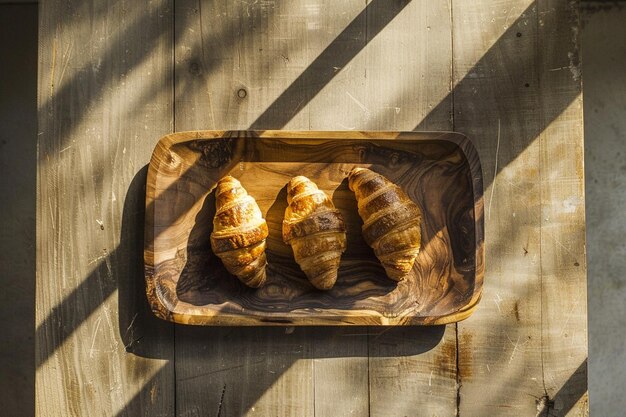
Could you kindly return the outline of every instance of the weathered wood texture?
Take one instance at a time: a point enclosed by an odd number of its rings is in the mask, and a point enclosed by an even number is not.
[[[482,174],[475,149],[466,137],[452,133],[343,132],[241,131],[193,131],[165,136],[156,147],[148,171],[146,206],[145,252],[147,295],[156,315],[178,323],[218,325],[309,325],[342,324],[346,325],[443,324],[465,319],[473,312],[481,295],[484,269]],[[366,166],[382,174],[403,189],[421,210],[422,247],[410,274],[399,283],[389,279],[364,239],[354,193],[347,187],[347,174],[354,166]],[[282,240],[282,224],[287,203],[285,184],[298,174],[313,178],[321,189],[330,195],[346,224],[347,249],[341,258],[338,283],[328,291],[317,291],[308,281],[293,258],[292,250]],[[251,290],[227,272],[209,244],[216,208],[214,192],[217,180],[226,175],[235,176],[255,199],[270,229],[265,251],[268,259],[267,280],[262,288]]]
[[[175,20],[175,43],[176,79],[175,118],[177,130],[212,129],[247,129],[305,70],[310,61],[309,54],[317,53],[306,48],[308,10],[304,2],[211,2],[199,0],[176,1]],[[177,415],[241,415],[312,416],[314,412],[314,368],[311,356],[313,346],[310,328],[287,334],[284,329],[255,328],[251,329],[233,328],[208,329],[176,326],[176,341]],[[295,112],[300,97],[295,96],[286,100],[285,106],[266,113],[267,118],[280,118],[289,115],[277,128],[308,129],[308,114]],[[304,88],[300,85],[293,94],[305,94]],[[262,122],[260,128],[273,127],[267,122]]]
[[[539,27],[540,73],[539,84],[542,90],[540,117],[545,128],[540,136],[541,208],[541,340],[544,393],[543,402],[545,414],[584,416],[589,414],[587,364],[588,342],[587,319],[587,283],[585,237],[584,158],[582,114],[583,110],[582,95],[580,36],[580,17],[578,4],[544,0],[538,3]],[[546,87],[552,92],[546,95]]]
[[[12,39],[0,45],[0,56],[4,57],[0,77],[0,125],[4,127],[0,133],[0,188],[2,217],[0,221],[0,285],[3,289],[0,315],[8,319],[3,326],[3,340],[0,344],[0,367],[2,374],[0,381],[0,408],[6,414],[30,417],[34,415],[34,405],[35,349],[34,345],[35,269],[35,207],[37,154],[37,108],[36,104],[37,78],[37,45],[38,22],[36,4],[0,4],[0,39]]]
[[[535,138],[540,133],[537,42],[536,8],[530,1],[505,1],[494,8],[486,1],[477,5],[460,2],[453,3],[455,26],[454,62],[455,76],[455,129],[476,137],[476,145],[481,156],[485,181],[485,231],[489,241],[486,247],[487,277],[489,284],[485,289],[482,305],[477,314],[481,319],[459,325],[460,415],[535,415],[537,411],[536,399],[542,397],[541,344],[540,190],[539,148]]]
[[[328,2],[308,3],[233,5],[218,11],[194,1],[177,3],[176,26],[180,31],[176,59],[183,69],[177,72],[176,130],[207,128],[243,129],[248,128],[328,129],[341,130],[353,128],[411,129],[421,120],[425,129],[450,130],[451,40],[449,6],[443,2],[436,6],[423,2],[373,2],[364,10],[359,3]],[[243,372],[253,372],[255,382],[240,379],[235,391],[244,398],[240,401],[227,389],[223,405],[242,414],[264,408],[273,392],[285,390],[297,400],[300,394],[288,386],[295,383],[314,388],[313,404],[308,396],[301,396],[302,414],[333,415],[365,414],[370,407],[370,371],[383,370],[371,385],[371,393],[377,397],[375,415],[385,415],[394,398],[385,394],[406,387],[414,391],[422,383],[433,382],[433,391],[447,400],[436,405],[421,395],[404,398],[404,409],[439,410],[443,415],[455,413],[456,376],[438,372],[439,362],[455,367],[455,356],[441,354],[441,333],[421,333],[411,329],[401,337],[386,331],[369,338],[367,330],[307,329],[299,356],[283,355],[284,362],[274,357],[275,364],[250,366],[253,350],[238,358],[236,368],[177,386],[186,401],[179,401],[181,413],[192,409],[200,413],[216,409],[215,398],[207,398],[202,383],[212,380],[219,386]],[[201,337],[207,329],[177,329],[177,375],[205,375],[211,372],[205,365],[216,353],[199,354],[197,350],[187,349],[187,338]],[[387,378],[384,369],[402,366],[391,354],[369,364],[368,351],[391,345],[398,356],[417,356],[429,366],[405,374],[401,381]],[[278,353],[304,330],[297,329],[293,334],[284,335],[253,331],[235,343],[251,343],[259,339]],[[377,56],[383,53],[396,65],[390,72],[386,70]],[[392,98],[380,93],[385,84],[394,86],[397,92]],[[449,107],[428,113],[441,100]],[[230,36],[223,47],[218,35],[225,31]],[[398,37],[402,38],[403,48],[389,48]],[[391,122],[377,122],[380,113],[384,113]],[[286,368],[279,379],[274,373],[278,366]],[[409,48],[411,44],[427,44],[427,49]],[[393,84],[400,74],[405,85]],[[377,107],[369,107],[369,101],[376,101]],[[245,97],[238,97],[241,89],[246,91]],[[260,399],[258,391],[269,392]],[[206,28],[218,27],[216,33]]]
[[[344,108],[335,105],[336,98],[346,95],[344,86],[338,83],[317,110],[321,114],[317,117],[318,125],[311,128],[323,128],[329,119],[338,121],[349,128],[379,130],[435,130],[452,131],[452,25],[451,4],[447,1],[418,1],[412,0],[375,36],[367,35],[368,43],[362,54],[357,56],[346,78],[352,77],[355,72],[363,72],[365,88],[350,91],[350,112],[336,110]],[[397,329],[392,331],[372,332],[368,339],[369,415],[382,417],[411,415],[452,416],[457,414],[456,345],[456,324],[437,329]],[[372,8],[369,20],[375,20],[380,11]],[[381,1],[376,7],[387,8],[391,2]],[[358,61],[361,55],[365,55],[365,61]]]
[[[471,2],[385,1],[357,2],[218,2],[177,0],[173,19],[167,3],[136,4],[127,2],[42,3],[39,96],[40,114],[37,289],[37,409],[39,414],[98,415],[176,414],[181,415],[440,415],[586,415],[586,329],[582,145],[576,3],[508,0]],[[132,289],[122,277],[141,276],[141,270],[129,261],[140,257],[140,183],[129,181],[146,162],[157,139],[170,130],[250,128],[304,130],[457,130],[471,137],[480,154],[485,182],[486,270],[483,300],[472,317],[456,326],[373,330],[366,328],[213,328],[175,326],[176,412],[173,408],[173,364],[147,358],[171,358],[172,346],[154,342],[154,334],[168,340],[167,326],[156,333],[117,332],[117,313],[122,331],[133,322],[133,301],[121,301]],[[126,193],[128,209],[120,225],[121,202]],[[130,350],[143,358],[122,353],[124,343]]]
[[[174,414],[173,326],[152,317],[143,294],[141,250],[146,165],[151,151],[159,137],[172,130],[172,10],[170,1],[143,3],[131,1],[53,1],[41,3],[38,95],[39,133],[37,217],[36,390],[38,416],[109,416],[170,415]]]
[[[455,129],[476,138],[485,178],[485,221],[487,241],[487,275],[483,301],[473,320],[459,324],[459,353],[460,415],[582,415],[587,409],[583,396],[586,389],[585,369],[586,345],[584,254],[584,227],[582,179],[582,113],[578,103],[581,86],[578,71],[577,4],[522,1],[499,2],[454,3]]]

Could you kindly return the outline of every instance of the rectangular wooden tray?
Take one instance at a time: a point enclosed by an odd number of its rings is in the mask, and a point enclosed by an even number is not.
[[[145,273],[148,299],[155,315],[179,323],[203,325],[428,325],[450,323],[464,319],[472,313],[480,298],[484,273],[483,204],[482,175],[477,152],[465,135],[449,132],[352,132],[236,131],[192,131],[172,134],[161,138],[153,153],[147,177],[145,232]],[[412,272],[403,282],[396,283],[388,279],[378,261],[363,239],[354,195],[347,185],[347,173],[355,166],[370,167],[402,187],[423,211],[422,247]],[[330,196],[346,221],[348,248],[342,257],[338,280],[332,290],[325,292],[314,289],[294,261],[291,248],[282,242],[281,231],[284,212],[287,205],[285,185],[295,175],[306,175]],[[227,272],[211,250],[209,240],[215,208],[214,188],[217,181],[227,174],[237,177],[259,205],[270,228],[267,241],[268,283],[261,289],[247,288]]]

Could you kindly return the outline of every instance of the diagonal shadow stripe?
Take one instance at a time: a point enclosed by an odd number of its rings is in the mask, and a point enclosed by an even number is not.
[[[169,348],[163,343],[171,330],[172,324],[159,319],[152,314],[145,295],[145,284],[143,278],[143,229],[136,226],[144,224],[146,166],[136,174],[129,187],[124,203],[119,247],[107,255],[95,269],[60,303],[51,310],[46,318],[36,329],[36,339],[40,345],[36,352],[36,365],[38,369],[77,329],[108,298],[118,289],[120,294],[118,317],[121,339],[127,350],[143,357],[166,359],[170,357]]]
[[[449,116],[453,123],[453,129],[459,131],[459,126],[469,127],[469,131],[460,131],[471,139],[481,154],[483,171],[483,189],[488,189],[496,175],[525,150],[579,96],[580,92],[570,88],[544,90],[539,81],[547,76],[539,72],[548,65],[565,72],[550,72],[550,77],[563,77],[564,82],[551,82],[552,87],[570,82],[579,62],[577,40],[568,33],[571,49],[556,54],[544,51],[550,41],[543,36],[548,30],[539,31],[534,24],[528,25],[529,16],[536,16],[538,5],[536,0],[530,4],[497,40],[467,72],[462,78],[458,77],[453,56],[454,79],[460,79],[446,97],[439,102],[413,130],[426,130],[441,119],[443,114],[450,113],[449,102],[453,103],[453,114]],[[498,157],[497,171],[491,169],[498,139],[497,133],[498,118],[502,114],[508,119],[502,119],[502,141],[514,135],[516,144],[522,143],[522,147]],[[534,36],[535,48],[524,49],[521,40],[528,36]],[[561,48],[564,42],[558,42]],[[540,62],[547,59],[551,62]],[[553,28],[555,34],[558,28]]]
[[[551,400],[546,395],[545,411],[547,417],[565,417],[587,391],[588,365],[588,361],[586,358],[554,396]]]
[[[368,336],[369,340],[375,343],[378,338],[384,335],[386,343],[380,351],[360,353],[372,357],[391,357],[417,355],[433,349],[442,339],[445,326],[419,327],[384,327],[372,329],[365,327],[344,328],[314,327],[305,327],[295,330],[294,334],[286,334],[283,328],[274,327],[264,328],[237,328],[233,327],[205,328],[194,326],[180,326],[185,332],[189,331],[186,348],[198,352],[198,360],[211,366],[202,368],[206,373],[177,375],[177,384],[200,384],[205,394],[205,402],[211,405],[211,415],[234,416],[243,415],[253,407],[258,399],[293,365],[300,359],[313,358],[355,357],[354,337]],[[145,415],[146,404],[150,404],[155,387],[162,379],[162,373],[170,372],[175,362],[171,360],[145,383],[143,387],[116,415],[130,417]],[[276,343],[269,345],[251,343],[250,334],[256,330],[269,334]],[[170,415],[178,414],[187,415],[185,404],[178,403],[175,410],[160,410]],[[246,373],[256,383],[245,386],[247,390],[241,390],[241,379]],[[274,361],[274,368],[278,372],[267,372],[268,361]],[[249,352],[253,348],[257,360],[249,361]],[[302,342],[313,338],[317,341],[315,346]],[[220,346],[233,347],[229,351],[220,350]],[[340,398],[336,401],[352,400]],[[174,405],[173,401],[164,404]],[[412,343],[406,344],[408,338]],[[232,343],[224,343],[228,339]]]
[[[166,369],[174,366],[173,360],[167,364],[145,383],[142,389],[133,396],[126,404],[114,417],[126,417],[145,416],[154,409],[151,407],[146,407],[145,404],[149,404],[151,401],[150,391],[153,390],[158,389],[159,382],[171,372],[171,369]],[[169,401],[167,409],[160,409],[161,415],[172,416],[176,416],[175,401]]]
[[[409,4],[411,0],[373,0],[365,9],[354,18],[351,22],[307,68],[250,126],[250,130],[269,129],[281,129],[309,103],[339,72],[336,68],[343,68],[379,33]]]
[[[366,46],[366,39],[372,40],[411,0],[373,0],[285,91],[253,124],[250,128],[282,128],[297,112],[289,112],[285,109],[293,109],[292,104],[296,100],[304,107],[336,75],[333,66],[344,66]],[[41,347],[37,352],[36,363],[37,367],[44,363],[80,325],[85,320],[121,285],[128,280],[126,271],[132,267],[130,259],[143,259],[142,252],[128,247],[134,242],[143,242],[142,233],[129,227],[127,231],[122,230],[119,247],[108,255],[64,300],[52,309],[36,331],[36,339],[40,341]],[[145,171],[141,170],[136,176],[129,188],[124,211],[125,216],[127,204],[137,206],[136,199],[145,195]],[[168,187],[168,191],[174,190],[179,184],[175,182]],[[196,202],[186,202],[190,205],[181,209],[183,213]],[[148,214],[154,211],[153,204],[145,209]],[[134,224],[143,224],[143,214],[140,219],[135,219]],[[354,43],[355,38],[364,39],[362,44]],[[85,309],[76,309],[76,305],[89,306]],[[183,28],[177,28],[176,32],[181,32]],[[65,92],[58,93],[63,97]],[[363,30],[367,26],[367,33]]]
[[[52,310],[36,330],[36,338],[41,344],[42,348],[38,350],[37,367],[44,363],[78,327],[85,320],[118,288],[119,283],[132,279],[137,270],[131,262],[143,259],[141,254],[127,250],[133,242],[142,241],[142,232],[135,230],[130,225],[128,230],[122,231],[120,248],[113,252],[77,287],[58,305]],[[293,103],[303,99],[308,103],[335,75],[322,68],[322,63],[329,68],[343,66],[358,54],[365,46],[346,52],[345,46],[335,45],[335,40],[305,71],[302,76],[298,77],[250,127],[257,129],[282,128],[303,106],[294,110]],[[524,69],[504,68],[502,63],[503,53],[507,51],[512,52],[517,29],[522,24],[519,17],[457,85],[452,92],[414,128],[418,130],[443,111],[449,112],[449,97],[471,89],[477,83],[489,83],[488,79],[476,79],[470,74],[483,73],[488,69],[495,71],[506,71],[514,80],[524,81]],[[544,121],[541,129],[524,132],[528,144],[568,106],[577,97],[571,93],[557,94]],[[369,11],[381,9],[378,24],[373,24],[369,20],[371,34],[379,33],[384,27],[383,22],[388,22],[393,18],[382,0],[375,0],[367,7],[375,7]],[[145,173],[139,172],[129,189],[127,198],[142,200],[145,193]],[[354,21],[349,25],[352,29],[346,29],[339,36],[337,42],[347,42],[349,34],[356,35]],[[475,102],[475,112],[489,111],[488,103]],[[390,8],[398,13],[407,3],[403,1]],[[133,315],[130,311],[125,319],[120,314],[120,321],[130,322]],[[134,352],[141,356],[153,357],[151,353],[138,350]],[[485,188],[490,184],[493,178],[485,175]],[[500,172],[512,159],[500,162]],[[76,311],[76,305],[88,305],[87,309]],[[133,341],[122,335],[125,343],[133,345]],[[354,20],[365,19],[367,15],[363,12]],[[477,138],[477,140],[493,140],[495,145],[495,138]],[[176,188],[177,184],[173,183],[168,190]],[[523,83],[519,89],[528,88]],[[139,294],[145,298],[142,288]],[[77,303],[86,299],[90,302]],[[337,54],[339,58],[334,59],[333,54]],[[149,325],[145,332],[151,332]],[[42,346],[46,346],[45,353]],[[121,329],[127,328],[121,325]]]

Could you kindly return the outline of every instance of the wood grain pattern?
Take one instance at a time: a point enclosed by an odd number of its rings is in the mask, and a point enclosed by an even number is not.
[[[313,14],[320,5],[306,0],[283,2],[264,1],[254,2],[218,2],[202,0],[177,0],[175,4],[176,50],[175,121],[178,130],[210,129],[248,129],[261,114],[267,115],[258,128],[285,128],[276,119],[290,118],[287,127],[297,130],[308,130],[309,108],[293,113],[307,92],[301,84],[284,103],[285,107],[268,108],[306,69],[310,61],[324,49],[311,48]],[[317,344],[315,332],[309,330],[290,333],[279,327],[272,329],[264,327],[247,328],[176,326],[177,414],[181,416],[220,416],[267,415],[312,417],[315,413],[314,361],[310,354]],[[336,6],[324,9],[334,13],[340,8]],[[317,32],[326,32],[327,26],[321,24]],[[362,3],[344,7],[361,8]],[[337,22],[339,32],[343,22]]]
[[[285,2],[220,2],[181,0],[142,4],[94,0],[41,3],[39,94],[39,172],[37,222],[37,412],[41,415],[222,415],[338,416],[343,415],[586,415],[585,379],[584,226],[581,181],[581,113],[576,101],[578,94],[575,3],[507,0],[479,3],[377,0],[362,3],[300,0]],[[135,271],[144,222],[136,203],[142,192],[133,177],[145,162],[156,139],[170,130],[252,129],[323,130],[458,130],[472,137],[484,168],[488,274],[481,304],[470,320],[447,326],[220,327],[163,325],[153,336],[145,334],[132,312],[145,295],[132,302],[123,296]],[[173,211],[201,210],[204,202],[190,199]],[[175,330],[175,364],[161,360],[172,357],[172,326]],[[174,66],[169,45],[175,40]],[[176,73],[172,92],[172,66]]]
[[[455,28],[455,128],[473,137],[479,135],[483,139],[476,142],[485,174],[485,234],[490,237],[486,255],[489,271],[482,304],[472,319],[458,324],[459,342],[460,415],[542,416],[561,415],[586,415],[584,372],[580,370],[587,351],[582,338],[586,322],[581,317],[585,303],[578,301],[585,291],[574,258],[581,258],[584,239],[584,217],[575,202],[573,213],[557,212],[567,198],[583,193],[577,184],[583,173],[575,171],[582,145],[580,133],[582,116],[575,103],[580,92],[580,80],[575,78],[577,67],[567,56],[577,57],[577,32],[576,3],[519,1],[485,2],[476,3],[454,2]],[[564,293],[546,292],[560,287]]]
[[[132,1],[95,1],[53,1],[40,3],[38,94],[37,279],[36,286],[36,416],[172,416],[175,411],[175,397],[173,325],[154,318],[146,304],[143,280],[142,244],[145,173],[150,153],[159,137],[173,130],[172,92],[172,0],[159,0],[142,4]]]
[[[164,137],[155,149],[148,173],[145,259],[149,298],[155,312],[162,318],[189,324],[438,324],[460,320],[468,316],[476,306],[482,287],[483,260],[481,172],[479,162],[469,141],[461,135],[449,133],[418,134],[412,133],[296,132],[266,131],[261,133],[208,131],[176,134]],[[402,187],[423,211],[424,249],[420,252],[412,274],[398,284],[389,281],[363,239],[354,197],[347,187],[346,175],[353,166],[367,166],[381,173]],[[336,286],[326,293],[315,292],[294,261],[290,249],[281,239],[283,214],[287,203],[285,184],[299,173],[315,178],[320,188],[330,195],[343,216],[347,227],[348,249],[343,257]],[[207,246],[215,204],[211,191],[219,178],[227,174],[235,176],[256,200],[265,216],[270,232],[267,239],[268,281],[263,288],[252,290],[233,280]]]
[[[589,416],[589,405],[587,367],[588,349],[586,263],[583,123],[581,123],[583,110],[582,96],[580,18],[579,4],[541,0],[538,4],[538,13],[541,17],[539,31],[541,38],[541,85],[552,85],[553,94],[543,96],[540,111],[542,121],[554,119],[555,108],[565,108],[558,116],[539,136],[541,183],[541,267],[542,271],[541,292],[541,321],[542,363],[544,387],[543,411],[546,415]],[[558,72],[553,68],[564,68]],[[565,107],[562,103],[571,103]]]
[[[455,131],[452,119],[454,102],[452,52],[452,6],[450,1],[412,0],[400,14],[377,36],[370,40],[364,54],[366,58],[361,67],[366,76],[364,89],[351,93],[371,110],[364,124],[349,121],[361,115],[357,105],[349,112],[340,112],[335,118],[347,126],[359,129],[384,130]],[[367,346],[369,360],[367,366],[369,385],[369,415],[382,417],[419,415],[430,416],[457,416],[457,353],[455,347],[457,324],[434,328],[418,328],[402,327],[393,332],[387,329],[380,332],[370,331]],[[321,105],[317,109],[317,127],[323,129],[330,114]],[[344,92],[337,88],[335,95],[341,97]],[[337,98],[329,96],[327,103],[333,103]],[[483,138],[479,135],[471,139],[479,141]],[[386,0],[380,7],[389,7]],[[483,301],[476,311],[485,307]],[[377,19],[374,13],[369,19]]]
[[[482,307],[475,313],[480,319],[458,324],[460,401],[459,415],[491,415],[506,416],[537,415],[536,397],[542,397],[540,327],[540,290],[541,270],[539,261],[540,217],[540,195],[538,186],[540,179],[538,144],[534,140],[541,128],[538,114],[540,89],[537,84],[536,25],[537,13],[531,1],[507,1],[500,3],[493,17],[490,8],[493,2],[485,1],[477,4],[454,2],[455,15],[464,17],[455,20],[455,79],[459,80],[455,92],[455,127],[469,135],[481,135],[482,140],[475,142],[484,168],[485,184],[491,184],[485,188],[485,234],[492,237],[486,250],[486,258],[489,266]],[[516,52],[507,59],[501,57],[510,51]],[[475,101],[478,91],[480,95],[480,102]]]

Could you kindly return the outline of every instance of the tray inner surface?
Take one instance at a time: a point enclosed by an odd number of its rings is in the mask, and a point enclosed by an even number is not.
[[[349,324],[377,324],[381,317],[413,324],[427,324],[466,307],[475,294],[476,260],[477,249],[474,188],[470,163],[458,145],[448,140],[299,140],[250,137],[234,137],[218,139],[198,139],[174,144],[158,163],[152,191],[155,198],[147,212],[153,224],[153,242],[147,242],[146,250],[154,254],[153,266],[147,265],[147,274],[152,274],[156,292],[169,312],[186,316],[185,322],[208,324],[222,316],[241,317],[243,322],[289,323],[300,317],[316,317],[321,321],[339,321]],[[355,166],[369,167],[401,186],[423,211],[422,248],[410,276],[399,284],[389,280],[372,251],[363,240],[354,194],[348,189],[347,174]],[[293,259],[291,248],[282,242],[281,233],[283,215],[287,205],[285,184],[295,175],[306,175],[330,196],[346,220],[348,247],[342,258],[337,284],[331,291],[323,292],[312,287]],[[261,289],[247,288],[227,272],[211,250],[209,240],[215,208],[214,188],[217,180],[227,174],[235,176],[257,201],[270,228],[267,241],[268,283]]]

